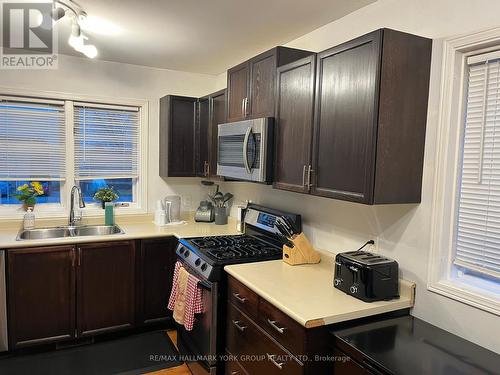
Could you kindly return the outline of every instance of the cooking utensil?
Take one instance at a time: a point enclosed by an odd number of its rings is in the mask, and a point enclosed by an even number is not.
[[[223,204],[225,204],[234,197],[234,195],[228,192],[229,193],[225,193],[223,197]]]

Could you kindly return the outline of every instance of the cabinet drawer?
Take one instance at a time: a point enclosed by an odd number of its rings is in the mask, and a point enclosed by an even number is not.
[[[233,304],[253,318],[257,317],[258,306],[258,302],[259,298],[258,295],[245,286],[235,279],[229,275],[228,282],[228,293],[229,299]]]
[[[227,337],[227,350],[239,357],[239,362],[249,375],[257,375],[262,374],[271,375],[276,374],[299,375],[304,374],[304,368],[302,364],[264,332],[244,314],[231,304],[228,304]]]
[[[233,359],[228,359],[225,363],[225,375],[247,375],[247,373],[239,363],[237,360]],[[232,356],[233,355],[226,351],[226,355],[228,356]]]
[[[287,315],[265,300],[261,298],[259,302],[258,315],[260,326],[283,346],[294,354],[297,355],[305,355],[306,329]]]

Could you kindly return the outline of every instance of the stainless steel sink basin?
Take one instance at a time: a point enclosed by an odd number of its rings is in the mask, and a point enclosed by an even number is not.
[[[32,240],[49,239],[73,237],[88,236],[95,236],[112,235],[123,234],[124,232],[119,226],[115,225],[111,226],[99,225],[90,225],[86,226],[71,227],[69,226],[60,227],[42,228],[23,230],[20,231],[16,239],[19,241],[26,240]]]
[[[98,236],[105,235],[124,234],[123,230],[119,227],[115,225],[113,226],[96,225],[94,226],[82,226],[74,228],[75,236],[92,236],[96,235]]]

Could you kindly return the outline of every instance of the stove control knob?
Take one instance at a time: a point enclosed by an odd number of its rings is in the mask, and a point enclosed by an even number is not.
[[[207,264],[205,263],[204,262],[201,266],[201,270],[204,271],[207,269]]]
[[[198,266],[201,264],[201,260],[199,257],[197,260],[196,258],[195,265]]]
[[[354,285],[350,287],[350,292],[354,294],[357,293],[358,289],[357,286]]]
[[[179,252],[179,254],[183,255],[182,254],[184,253],[185,249],[186,248],[180,247]]]
[[[184,255],[185,258],[187,258],[190,254],[189,250],[185,250]]]

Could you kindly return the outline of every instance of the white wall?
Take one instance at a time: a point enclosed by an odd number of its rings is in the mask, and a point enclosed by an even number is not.
[[[236,194],[236,201],[251,199],[257,202],[303,214],[305,231],[315,246],[337,252],[355,249],[369,239],[376,238],[378,245],[378,251],[397,260],[400,264],[403,278],[417,282],[416,302],[413,314],[418,317],[494,351],[500,352],[500,340],[498,336],[499,317],[494,315],[430,292],[426,288],[428,259],[430,244],[430,222],[433,198],[435,143],[439,106],[441,66],[441,42],[435,39],[433,49],[432,68],[426,140],[422,203],[418,205],[407,205],[371,207],[328,199],[274,190],[270,187],[244,183],[225,183],[224,188]],[[387,27],[437,39],[487,28],[500,26],[500,1],[490,0],[379,0],[379,1],[288,43],[287,46],[320,51],[381,27]],[[218,87],[225,87],[225,73],[216,78]]]
[[[185,198],[190,198],[191,204],[188,199],[183,199],[188,205],[183,209],[194,210],[204,191],[201,187],[198,179],[176,178],[163,179],[159,177],[158,170],[159,98],[167,94],[194,96],[201,96],[212,92],[215,84],[215,76],[137,66],[61,55],[58,70],[16,70],[4,71],[0,73],[0,87],[59,92],[71,94],[90,95],[101,97],[109,97],[111,102],[114,98],[128,98],[149,100],[149,137],[148,158],[149,162],[148,201],[149,211],[154,210],[154,202],[168,194],[180,194]]]

